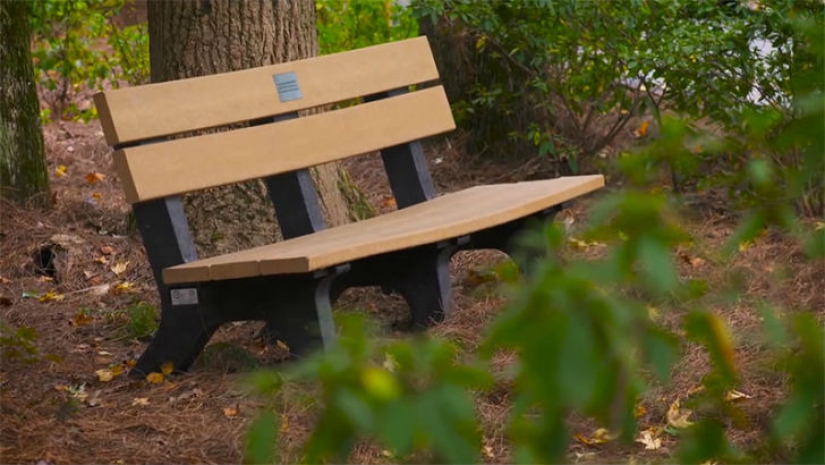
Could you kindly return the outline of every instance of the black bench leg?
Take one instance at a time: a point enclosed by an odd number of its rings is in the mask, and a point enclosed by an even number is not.
[[[275,342],[279,341],[287,345],[292,356],[304,356],[316,349],[330,347],[335,342],[335,331],[330,298],[331,275],[320,279],[290,282],[274,281],[272,287],[265,288],[269,292],[275,292],[282,296],[266,319],[267,323],[262,333],[267,340]]]
[[[213,334],[223,321],[206,313],[196,305],[182,305],[171,308],[167,307],[162,313],[160,325],[148,347],[138,360],[136,365],[130,372],[130,377],[142,377],[149,373],[161,371],[161,366],[166,363],[171,363],[175,371],[184,371],[188,369],[203,349]]]
[[[543,244],[524,244],[519,242],[519,235],[536,225],[551,221],[554,217],[563,207],[559,205],[533,215],[472,234],[466,248],[471,249],[495,249],[503,251],[515,261],[523,275],[529,276],[533,271],[538,260],[546,256],[547,251]]]
[[[381,288],[386,292],[399,292],[409,305],[413,326],[423,328],[442,321],[449,315],[452,308],[452,289],[449,268],[450,258],[455,251],[454,247],[440,247],[429,250],[396,257],[393,273]]]

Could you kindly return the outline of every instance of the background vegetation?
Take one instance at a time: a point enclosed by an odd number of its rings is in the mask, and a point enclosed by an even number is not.
[[[739,450],[728,440],[727,427],[742,418],[738,406],[729,400],[740,378],[730,333],[707,290],[717,284],[684,278],[676,269],[677,248],[693,240],[683,226],[690,211],[686,194],[722,186],[740,216],[739,227],[723,249],[708,252],[719,261],[728,260],[766,232],[787,236],[803,245],[804,259],[821,263],[825,256],[823,102],[825,6],[817,0],[751,2],[614,0],[610,2],[418,0],[408,9],[391,2],[317,0],[316,5],[322,54],[418,35],[418,27],[430,34],[457,118],[468,135],[466,150],[484,157],[515,156],[550,160],[558,174],[602,170],[624,186],[599,199],[587,226],[574,238],[558,223],[524,237],[525,244],[548,250],[533,275],[512,284],[510,302],[485,332],[479,352],[471,352],[434,337],[388,343],[370,335],[370,326],[357,318],[341,321],[341,343],[333,350],[288,370],[255,373],[253,383],[269,401],[248,432],[248,461],[273,462],[283,393],[293,385],[320,393],[315,429],[303,449],[307,463],[343,461],[361,439],[377,441],[397,461],[478,462],[483,449],[473,399],[502,389],[512,394],[507,436],[514,449],[513,460],[523,463],[564,462],[572,436],[564,420],[573,414],[591,417],[625,441],[637,440],[638,399],[670,376],[681,353],[699,346],[712,363],[691,406],[696,416],[674,420],[670,433],[679,437],[679,462],[768,462],[820,463],[825,460],[825,371],[821,308],[797,313],[763,304],[764,332],[750,336],[770,354],[770,363],[790,379],[786,398],[760,430],[761,449]],[[108,86],[143,84],[149,75],[146,25],[122,26],[115,21],[123,0],[76,1],[46,0],[33,4],[35,73],[47,92],[47,119],[94,119],[94,106],[79,106],[75,95]],[[26,359],[38,356],[34,332],[2,325],[3,353]],[[577,258],[557,252],[573,240],[605,244],[600,257]],[[605,148],[631,129],[635,128],[634,148],[618,153],[605,153]],[[518,360],[509,370],[496,370],[492,359],[504,352]],[[734,301],[747,291],[734,280],[727,293]],[[678,325],[662,325],[661,313],[671,313]]]

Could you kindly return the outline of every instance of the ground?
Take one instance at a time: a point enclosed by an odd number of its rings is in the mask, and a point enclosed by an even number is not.
[[[56,122],[45,127],[54,206],[47,212],[3,204],[0,220],[0,316],[4,325],[34,328],[39,355],[30,360],[5,355],[0,370],[0,461],[10,463],[240,463],[245,432],[250,420],[267,401],[249,394],[242,381],[255,365],[278,363],[278,348],[266,348],[257,338],[259,323],[233,323],[220,330],[207,352],[186,375],[174,375],[156,384],[119,375],[144,349],[155,316],[145,304],[157,305],[158,299],[139,236],[135,232],[98,123]],[[786,388],[786,379],[765,362],[763,346],[753,337],[760,325],[759,302],[772,302],[790,311],[813,309],[823,316],[825,273],[821,263],[805,263],[797,243],[779,234],[767,234],[728,261],[710,252],[729,237],[737,219],[725,207],[724,197],[710,193],[690,199],[692,214],[687,226],[695,241],[678,252],[681,274],[719,283],[738,275],[747,293],[735,302],[720,299],[717,310],[732,329],[742,380],[737,390],[747,396],[738,399],[748,420],[728,431],[737,444],[751,448]],[[451,264],[456,297],[454,316],[428,332],[459,341],[468,352],[474,349],[485,326],[507,301],[488,271],[507,257],[493,251],[460,253]],[[490,164],[468,159],[442,140],[427,148],[438,190],[444,192],[483,182],[516,180],[541,175],[541,163]],[[593,441],[596,424],[573,416],[568,420],[578,438],[570,448],[570,462],[666,461],[678,440],[665,434],[658,449],[646,450],[643,444]],[[645,397],[639,419],[642,429],[665,424],[668,409],[675,400],[685,398],[709,367],[701,349],[689,345],[669,384],[654,387]],[[505,387],[476,399],[484,433],[483,459],[491,464],[511,460],[504,433],[510,393]],[[363,311],[376,320],[393,337],[410,337],[396,328],[407,318],[403,300],[370,290],[345,293],[337,311]],[[312,397],[296,393],[281,418],[282,461],[297,461],[298,448],[310,431]],[[378,157],[368,156],[348,162],[349,171],[376,211],[394,208]],[[359,444],[350,459],[356,463],[391,463],[397,461],[380,448],[367,442]],[[587,201],[575,203],[563,216],[576,227],[587,215]],[[43,270],[50,252],[58,259]],[[665,324],[677,321],[676,315],[664,315]],[[570,253],[599,253],[586,249]]]

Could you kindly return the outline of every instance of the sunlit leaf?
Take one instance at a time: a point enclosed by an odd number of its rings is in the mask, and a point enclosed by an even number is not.
[[[93,172],[86,175],[85,178],[88,184],[95,184],[105,179],[107,177],[103,174],[98,172]]]
[[[114,377],[114,373],[109,369],[100,369],[94,372],[97,376],[99,381],[103,382],[107,382],[111,381]]]
[[[656,450],[661,448],[662,443],[662,439],[658,435],[658,429],[651,428],[640,432],[639,436],[634,440],[645,446],[645,450]]]
[[[62,294],[57,293],[53,291],[49,291],[38,298],[39,302],[48,302],[61,301],[66,297]]]
[[[67,167],[64,165],[59,165],[55,170],[55,176],[58,177],[62,177],[66,176],[67,172]]]
[[[125,272],[129,264],[129,260],[125,262],[117,262],[110,267],[110,269],[114,274],[118,276]]]
[[[694,423],[688,419],[692,414],[691,410],[681,408],[679,399],[678,399],[672,403],[667,412],[667,424],[672,427],[679,429],[687,428]]]

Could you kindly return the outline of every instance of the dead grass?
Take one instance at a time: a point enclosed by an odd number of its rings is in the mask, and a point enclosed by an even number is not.
[[[8,463],[239,463],[242,459],[243,435],[252,416],[269,401],[250,395],[241,382],[247,369],[242,365],[200,361],[190,373],[155,384],[118,377],[107,383],[98,381],[94,371],[136,359],[146,343],[123,335],[123,312],[136,302],[159,303],[140,240],[132,227],[98,124],[63,123],[46,127],[49,168],[55,193],[53,209],[47,212],[0,204],[0,315],[4,323],[35,328],[40,352],[59,358],[28,364],[5,358],[0,369],[0,461]],[[743,428],[731,428],[731,436],[738,445],[751,447],[783,394],[787,381],[766,358],[767,348],[755,336],[761,324],[758,308],[764,301],[788,311],[813,310],[822,318],[825,307],[825,270],[821,264],[804,263],[797,243],[783,236],[769,234],[728,261],[712,254],[731,234],[733,219],[713,202],[714,208],[701,208],[688,228],[697,241],[682,251],[689,258],[702,258],[701,263],[680,260],[682,276],[707,280],[711,292],[705,303],[718,311],[733,332],[742,379],[739,389],[753,397],[742,404],[749,420]],[[428,332],[449,339],[471,354],[477,347],[486,327],[507,301],[493,283],[479,282],[477,269],[488,269],[505,258],[500,252],[480,251],[457,254],[452,264],[456,311],[448,321]],[[531,164],[503,166],[469,160],[444,140],[431,151],[429,158],[437,187],[442,193],[476,183],[530,178],[540,168]],[[643,400],[646,412],[639,420],[642,427],[662,424],[669,404],[700,383],[709,363],[703,351],[687,344],[685,354],[674,369],[671,383],[654,387]],[[503,381],[493,391],[476,396],[484,439],[482,458],[487,464],[511,461],[506,429],[511,388]],[[292,462],[300,460],[299,448],[311,431],[315,399],[310,391],[290,387],[281,405],[281,459]],[[362,311],[374,317],[391,337],[409,337],[399,330],[408,316],[402,299],[370,289],[349,290],[337,305],[344,311]],[[646,451],[638,444],[586,445],[576,441],[570,448],[570,461],[590,463],[667,460],[677,442],[668,437],[660,450]],[[347,162],[352,176],[378,212],[395,208],[377,155]],[[54,281],[37,273],[31,253],[60,233],[77,239],[70,266]],[[234,347],[268,365],[279,358],[255,339],[260,324],[227,324],[213,340]],[[366,441],[358,444],[349,460],[359,463],[389,463],[397,461],[376,445]],[[734,270],[747,291],[739,300],[723,298]],[[568,421],[574,431],[588,437],[598,425],[586,419],[573,417]],[[662,310],[663,322],[677,328],[681,307]],[[514,354],[500,353],[493,358],[496,371],[512,366]],[[51,291],[66,297],[60,301],[43,302],[23,295],[42,295]],[[87,308],[92,320],[78,326],[76,318],[80,308]],[[579,221],[587,212],[580,203],[569,214]],[[84,177],[96,171],[106,176],[92,185]],[[116,276],[111,266],[128,262],[125,271]],[[131,283],[127,292],[112,292],[118,284]],[[66,176],[55,177],[58,165],[66,166]]]

